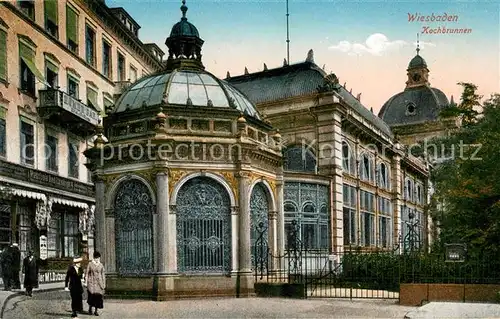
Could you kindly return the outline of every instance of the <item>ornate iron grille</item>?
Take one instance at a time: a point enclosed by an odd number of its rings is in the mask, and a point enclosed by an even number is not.
[[[121,183],[115,197],[115,230],[117,270],[121,274],[132,274],[149,273],[153,271],[153,237],[152,227],[153,205],[150,193],[145,184],[138,180],[132,179]]]
[[[269,206],[267,196],[267,191],[261,183],[255,185],[252,191],[250,202],[251,226],[251,258],[252,268],[255,268],[255,265],[263,265],[261,258],[267,258],[268,248],[268,218]]]
[[[179,192],[177,200],[177,233],[178,255],[178,273],[229,273],[231,269],[231,220],[229,196],[224,188],[214,180],[204,177],[197,177],[190,180],[183,185]]]

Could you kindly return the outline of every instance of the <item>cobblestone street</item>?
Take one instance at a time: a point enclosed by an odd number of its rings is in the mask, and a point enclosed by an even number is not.
[[[273,299],[251,298],[242,299],[230,298],[222,298],[218,299],[198,299],[157,302],[138,300],[105,300],[105,307],[100,314],[100,318],[401,318],[416,308],[400,306],[393,300],[358,300],[310,299],[306,300],[288,299]],[[69,294],[62,291],[35,294],[33,298],[17,297],[9,301],[4,312],[4,319],[38,318],[49,319],[70,318],[70,307]],[[82,314],[78,318],[92,318],[87,314]]]

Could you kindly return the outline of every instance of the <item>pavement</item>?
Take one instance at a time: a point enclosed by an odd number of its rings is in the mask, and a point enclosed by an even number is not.
[[[25,295],[25,291],[23,285],[21,285],[21,289],[15,289],[10,291],[6,291],[1,288],[0,293],[0,319],[3,318],[3,314],[7,303],[12,298]],[[64,289],[64,282],[58,282],[56,283],[52,283],[40,284],[39,287],[33,290],[33,293],[46,292],[56,290],[60,290]]]
[[[406,314],[405,319],[420,319],[443,318],[451,319],[452,318],[500,318],[500,304],[468,303],[442,302],[431,302]]]

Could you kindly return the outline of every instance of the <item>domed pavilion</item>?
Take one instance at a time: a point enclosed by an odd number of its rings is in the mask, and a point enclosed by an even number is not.
[[[166,42],[169,52],[165,67],[161,72],[144,77],[131,85],[120,97],[104,119],[93,148],[86,151],[96,184],[96,249],[102,253],[106,269],[107,283],[106,292],[111,295],[150,296],[158,300],[187,296],[247,295],[253,292],[254,280],[252,275],[255,259],[257,229],[264,230],[266,241],[261,242],[274,252],[283,243],[284,223],[281,210],[283,205],[281,140],[278,132],[262,120],[254,105],[235,87],[205,70],[202,61],[202,40],[197,29],[186,17],[187,8],[183,0],[181,21],[174,25]]]

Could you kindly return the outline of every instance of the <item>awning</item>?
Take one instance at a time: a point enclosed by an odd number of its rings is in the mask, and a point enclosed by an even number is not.
[[[53,204],[54,203],[72,207],[78,207],[84,209],[88,208],[88,204],[71,200],[64,199],[56,197],[49,197]]]
[[[20,41],[19,46],[19,53],[21,58],[28,67],[35,77],[39,79],[40,81],[45,82],[45,79],[41,72],[37,69],[35,62],[35,51]]]
[[[10,190],[12,193],[12,195],[22,197],[34,199],[44,201],[46,201],[46,195],[44,194],[26,190],[18,189],[10,189]],[[9,190],[9,188],[6,189]]]

